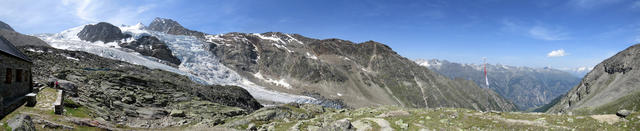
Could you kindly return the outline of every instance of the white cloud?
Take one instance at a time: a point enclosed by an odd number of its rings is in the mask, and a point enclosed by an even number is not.
[[[590,71],[594,68],[592,67],[586,67],[582,66],[584,67],[580,67],[574,70],[580,72],[586,71]]]
[[[552,51],[546,55],[548,56],[546,57],[559,57],[567,55],[567,54],[564,49],[561,49]]]
[[[541,26],[535,26],[531,28],[530,28],[528,32],[530,36],[537,39],[553,41],[551,40],[564,40],[568,39],[567,33],[559,29],[551,29]]]
[[[152,18],[156,16],[148,15],[149,10],[153,10],[156,4],[162,4],[166,1],[141,2],[119,1],[89,0],[49,0],[45,1],[29,0],[18,0],[14,1],[1,2],[0,7],[0,16],[1,20],[9,24],[19,32],[28,33],[54,33],[75,26],[103,21],[111,23],[115,25],[124,24],[134,24],[145,18]]]

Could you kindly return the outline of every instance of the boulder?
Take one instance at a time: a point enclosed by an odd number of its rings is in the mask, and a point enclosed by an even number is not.
[[[185,117],[186,116],[183,110],[172,110],[170,114],[170,116],[175,117]]]
[[[74,97],[77,97],[78,95],[78,88],[77,88],[76,84],[70,81],[64,80],[58,80],[58,84],[60,89],[64,90],[65,92],[66,93]]]
[[[354,130],[354,129],[351,123],[348,119],[341,119],[343,120],[338,120],[334,122],[327,127],[325,127],[321,130],[334,131],[341,131]]]
[[[30,116],[28,115],[22,114],[18,114],[20,115],[17,115],[13,118],[7,121],[8,124],[12,131],[34,131],[36,130],[32,120]]]
[[[616,115],[620,117],[624,118],[631,114],[631,111],[627,110],[623,110],[625,109],[617,111]]]

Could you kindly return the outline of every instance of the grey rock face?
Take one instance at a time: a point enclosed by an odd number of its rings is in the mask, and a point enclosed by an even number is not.
[[[119,28],[109,23],[103,22],[101,22],[94,25],[86,25],[83,29],[83,30],[78,33],[77,36],[82,40],[91,41],[89,42],[101,41],[106,43],[108,42],[112,42],[122,40],[122,39],[131,37],[131,36],[127,34],[123,34]]]
[[[173,20],[169,19],[161,18],[156,18],[151,22],[153,23],[149,24],[148,29],[155,31],[167,33],[167,34],[180,35],[194,36],[200,38],[204,38],[204,33],[187,29],[185,28],[177,22]]]
[[[18,114],[20,115],[17,115],[13,118],[7,121],[8,124],[10,128],[12,128],[13,131],[34,131],[36,130],[31,118],[29,115],[22,114]]]
[[[0,30],[4,29],[7,30],[11,31],[15,31],[11,26],[1,21],[0,22]]]
[[[533,108],[540,107],[550,102],[554,99],[564,94],[580,82],[580,78],[563,71],[549,68],[540,68],[518,67],[502,65],[496,65],[488,64],[487,67],[488,73],[488,77],[490,84],[489,88],[493,90],[502,96],[511,101],[521,110],[527,110]],[[443,60],[431,59],[433,60],[416,60],[417,63],[427,67],[430,69],[453,79],[458,78],[471,80],[483,88],[486,88],[484,74],[482,65],[464,64],[456,63]]]
[[[640,48],[640,44],[636,44],[624,50],[596,65],[592,71],[587,74],[577,86],[572,89],[555,105],[548,111],[553,113],[558,112],[566,112],[576,110],[578,110],[589,113],[616,113],[617,110],[622,109],[633,109],[638,107],[637,97],[640,96],[640,81],[637,79],[640,78],[640,72],[635,69],[640,69]]]
[[[151,36],[143,36],[129,43],[123,43],[119,44],[121,47],[126,48],[132,49],[137,52],[138,52],[143,55],[147,56],[151,56],[170,63],[176,65],[180,65],[181,61],[179,59],[172,55],[172,52],[165,43],[161,41],[155,37]]]

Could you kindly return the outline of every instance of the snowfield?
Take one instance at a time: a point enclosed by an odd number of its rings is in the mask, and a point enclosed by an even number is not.
[[[321,102],[311,97],[284,93],[269,90],[256,84],[241,76],[221,63],[216,56],[209,52],[209,45],[196,37],[191,36],[173,35],[144,29],[145,25],[139,24],[132,26],[128,26],[124,25],[119,27],[123,33],[132,35],[134,37],[119,42],[130,42],[142,36],[154,36],[166,43],[168,47],[172,50],[172,54],[182,61],[178,68],[159,63],[158,59],[142,55],[136,52],[127,51],[119,46],[117,42],[104,43],[100,41],[94,42],[83,41],[76,36],[83,29],[84,25],[66,30],[62,32],[54,34],[41,34],[36,36],[45,41],[54,48],[78,51],[82,51],[98,55],[102,57],[128,62],[134,64],[145,66],[154,69],[160,69],[187,76],[195,82],[208,85],[233,85],[241,87],[247,90],[251,95],[257,99],[286,103],[294,102],[301,103],[319,103]],[[288,84],[281,80],[277,81],[268,81],[290,88]],[[262,36],[266,39],[277,41],[281,40]],[[214,43],[217,44],[225,44],[223,43]]]

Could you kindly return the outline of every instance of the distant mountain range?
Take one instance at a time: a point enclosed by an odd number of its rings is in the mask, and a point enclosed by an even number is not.
[[[521,110],[531,110],[534,108],[545,105],[555,98],[565,93],[579,82],[580,78],[573,75],[567,72],[550,68],[541,68],[519,67],[510,66],[498,64],[487,64],[488,77],[490,88],[514,103]],[[453,79],[456,78],[471,80],[482,87],[486,89],[484,74],[482,65],[456,63],[438,59],[426,60],[420,59],[415,61],[415,62],[432,70]]]

